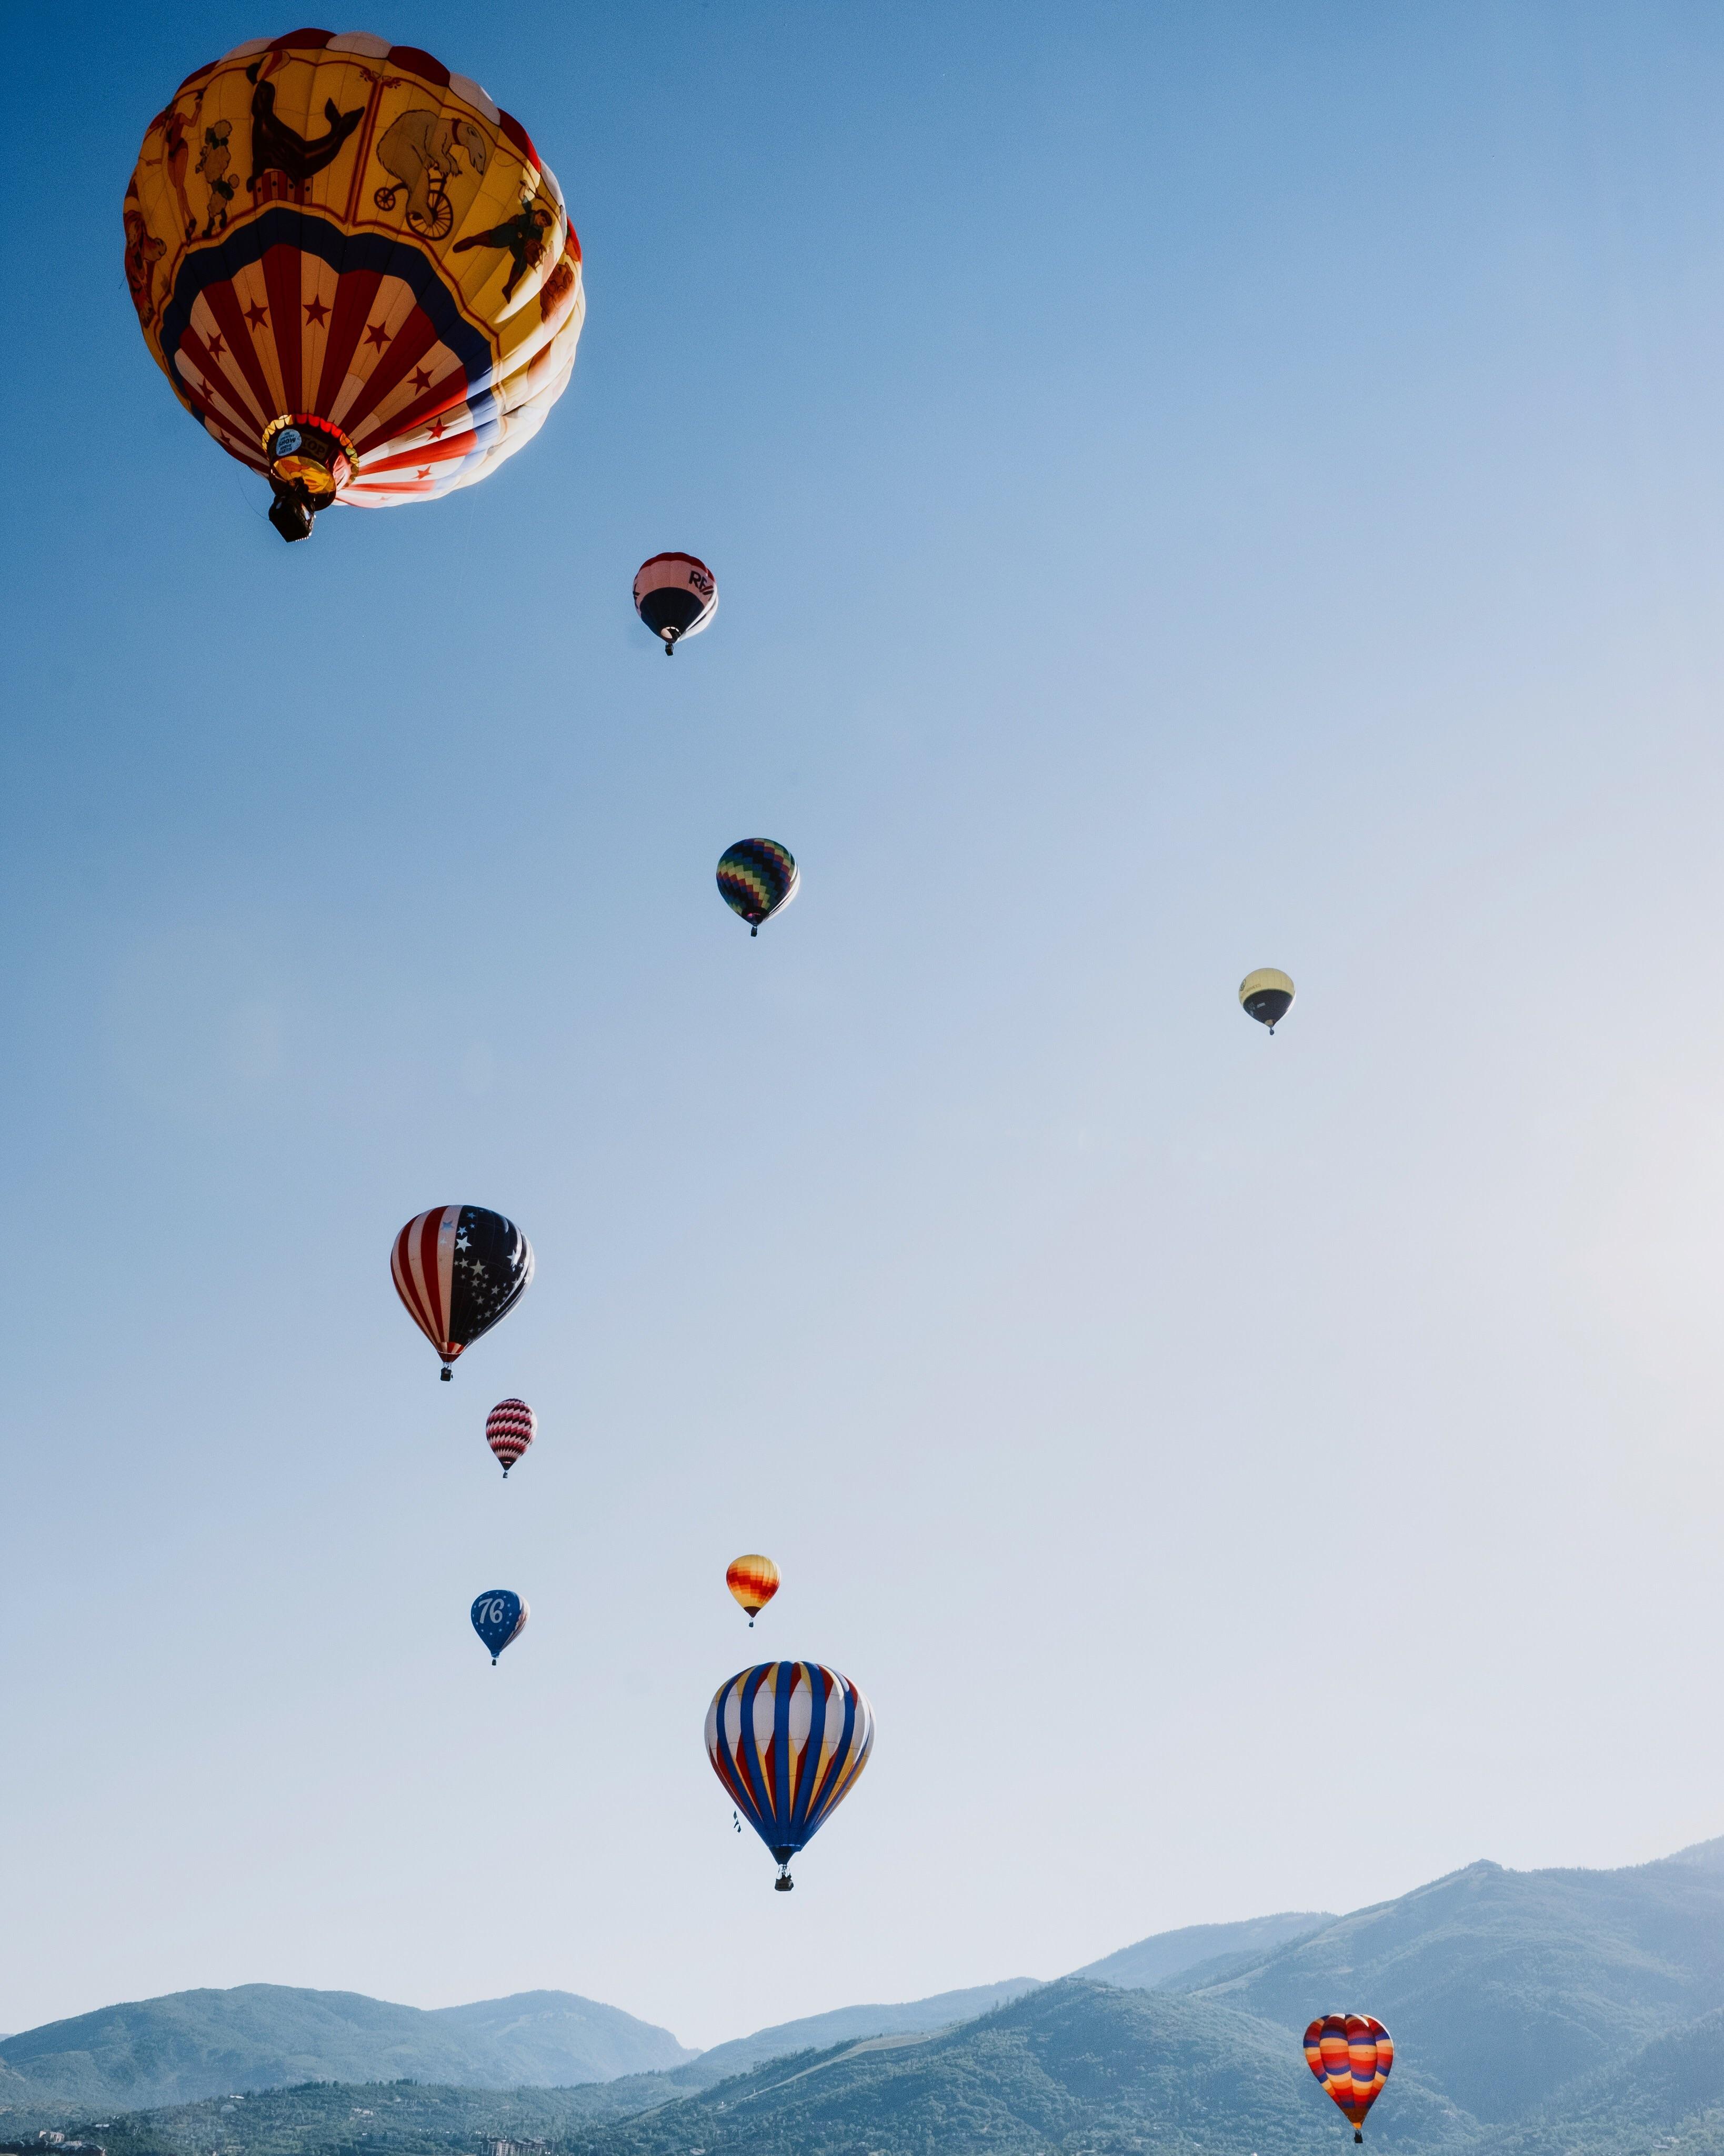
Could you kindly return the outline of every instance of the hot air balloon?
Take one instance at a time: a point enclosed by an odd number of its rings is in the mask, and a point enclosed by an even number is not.
[[[124,202],[126,277],[146,341],[180,400],[228,454],[269,479],[272,525],[289,541],[309,536],[314,516],[332,503],[384,507],[435,498],[480,480],[531,438],[569,381],[584,314],[581,251],[557,183],[524,128],[479,86],[421,50],[366,34],[305,30],[250,40],[189,76],[148,128]],[[434,572],[418,597],[452,598]]]
[[[1267,1027],[1270,1035],[1295,1000],[1295,983],[1286,973],[1273,968],[1258,969],[1246,975],[1239,989],[1239,1001],[1248,1015]]]
[[[719,890],[726,904],[751,926],[751,936],[757,935],[759,925],[789,905],[799,888],[799,874],[793,856],[780,843],[756,837],[735,843],[721,855],[716,874]]]
[[[868,1761],[874,1739],[874,1717],[868,1702],[851,1681],[813,1662],[778,1661],[745,1669],[721,1686],[707,1712],[705,1741],[712,1767],[738,1811],[752,1825],[780,1866],[775,1890],[790,1892],[789,1860],[809,1840],[846,1795]]]
[[[500,1464],[505,1478],[531,1444],[536,1434],[536,1424],[534,1411],[526,1401],[511,1397],[498,1403],[489,1414],[485,1427],[486,1441]]]
[[[473,1625],[495,1666],[502,1651],[519,1635],[526,1623],[529,1613],[526,1603],[511,1589],[486,1590],[474,1601],[470,1614]]]
[[[645,625],[664,642],[666,657],[673,655],[678,643],[706,629],[716,613],[719,598],[714,575],[696,557],[680,552],[665,552],[650,558],[638,571],[633,591],[634,607]]]
[[[483,1207],[452,1205],[432,1209],[413,1218],[399,1232],[392,1251],[392,1274],[401,1301],[440,1357],[445,1382],[458,1356],[511,1309],[533,1278],[534,1256],[529,1242],[511,1220]]]
[[[1393,2064],[1393,2041],[1382,2024],[1373,2016],[1335,2013],[1314,2020],[1305,2032],[1305,2055],[1313,2074],[1354,2127],[1354,2143],[1362,2143],[1362,2125],[1367,2113],[1384,2085]]]
[[[776,1595],[781,1583],[778,1568],[769,1558],[757,1554],[747,1554],[732,1560],[726,1570],[726,1585],[731,1595],[748,1615],[750,1630],[758,1612]]]

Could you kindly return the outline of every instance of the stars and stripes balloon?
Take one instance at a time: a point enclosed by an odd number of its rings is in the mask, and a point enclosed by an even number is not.
[[[642,621],[664,643],[666,656],[672,656],[678,643],[706,629],[716,611],[719,596],[714,575],[697,557],[681,552],[665,552],[650,558],[638,571],[634,585],[634,603]]]
[[[726,904],[751,926],[751,935],[757,935],[758,926],[790,904],[799,888],[799,873],[793,855],[780,843],[761,837],[737,841],[722,854],[716,872],[718,888]]]
[[[478,1206],[453,1205],[429,1209],[410,1220],[396,1237],[391,1260],[393,1278],[402,1302],[441,1358],[443,1379],[451,1378],[451,1366],[464,1349],[506,1314],[531,1281],[535,1262],[531,1245],[515,1224],[496,1212]]]
[[[853,1787],[871,1754],[875,1727],[872,1707],[854,1683],[837,1672],[810,1661],[777,1661],[745,1669],[721,1686],[708,1710],[705,1738],[711,1766],[738,1811],[755,1830],[778,1863],[777,1891],[790,1891],[789,1861],[812,1838]]]
[[[1384,2086],[1393,2063],[1394,2044],[1386,2028],[1373,2016],[1335,2013],[1313,2020],[1305,2033],[1304,2049],[1311,2071],[1353,2126],[1355,2143],[1362,2143],[1364,2118]]]
[[[778,1568],[771,1558],[757,1554],[745,1554],[731,1561],[726,1573],[728,1590],[748,1616],[751,1630],[759,1611],[776,1595],[782,1580]]]
[[[485,1430],[487,1444],[501,1465],[504,1478],[532,1442],[536,1430],[536,1415],[529,1404],[515,1397],[499,1401],[487,1417]]]
[[[502,1651],[518,1636],[526,1625],[529,1614],[527,1604],[512,1590],[500,1589],[485,1591],[475,1600],[470,1614],[473,1625],[495,1666]]]
[[[1239,985],[1239,999],[1247,1014],[1266,1027],[1270,1034],[1295,1001],[1295,984],[1287,974],[1276,968],[1260,968],[1248,974]]]
[[[581,251],[557,186],[525,129],[480,87],[423,51],[364,33],[304,30],[250,40],[190,75],[148,126],[124,203],[126,274],[146,341],[181,402],[228,454],[270,480],[272,522],[285,539],[308,536],[315,514],[335,502],[379,508],[435,498],[482,478],[532,437],[568,382],[584,315]]]

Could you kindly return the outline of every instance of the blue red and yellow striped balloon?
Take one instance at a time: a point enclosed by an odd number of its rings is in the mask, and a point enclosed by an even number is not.
[[[697,557],[681,552],[666,552],[650,558],[638,571],[633,588],[634,603],[643,623],[663,641],[666,656],[672,656],[678,642],[702,632],[711,624],[719,602],[714,574]]]
[[[500,1464],[505,1479],[532,1442],[537,1428],[535,1413],[526,1401],[512,1397],[497,1403],[487,1417],[485,1432],[488,1445]]]
[[[479,86],[422,50],[364,33],[306,30],[250,40],[190,75],[148,127],[124,203],[126,274],[146,341],[180,400],[228,454],[268,477],[275,496],[269,520],[285,539],[308,536],[315,514],[334,502],[380,508],[434,498],[479,480],[532,437],[568,382],[584,314],[581,252],[556,181],[526,131]]]
[[[505,1316],[531,1282],[534,1255],[527,1240],[510,1219],[484,1207],[454,1205],[433,1209],[413,1218],[399,1232],[392,1251],[392,1276],[403,1304],[441,1358],[443,1379],[450,1379],[452,1364],[468,1346]]]
[[[705,1738],[711,1763],[738,1811],[753,1827],[779,1864],[777,1891],[790,1890],[789,1859],[806,1845],[847,1794],[869,1759],[874,1739],[874,1716],[867,1700],[849,1679],[811,1661],[777,1661],[741,1671],[720,1687],[707,1712]]]
[[[519,1635],[526,1623],[529,1613],[526,1603],[512,1590],[495,1589],[484,1591],[474,1602],[470,1614],[472,1624],[495,1666],[501,1652]]]
[[[1362,2143],[1364,2118],[1384,2085],[1393,2064],[1394,2046],[1388,2030],[1372,2015],[1333,2013],[1313,2020],[1305,2032],[1305,2055],[1311,2071],[1354,2127],[1354,2142]]]
[[[759,925],[791,903],[799,886],[799,874],[793,855],[780,843],[761,837],[738,841],[726,850],[718,862],[716,877],[719,891],[730,908],[751,925],[751,935],[757,935]]]

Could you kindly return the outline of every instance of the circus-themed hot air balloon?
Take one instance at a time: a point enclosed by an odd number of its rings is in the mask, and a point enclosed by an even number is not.
[[[735,843],[721,856],[716,872],[717,886],[726,904],[750,925],[752,936],[757,934],[759,926],[792,902],[799,887],[799,870],[788,850],[774,840],[754,837]]]
[[[391,1260],[393,1279],[403,1305],[439,1355],[445,1382],[452,1376],[451,1367],[464,1350],[506,1314],[531,1281],[535,1265],[531,1247],[519,1229],[505,1217],[482,1207],[454,1205],[429,1209],[409,1220],[395,1240]]]
[[[512,1397],[497,1403],[486,1419],[485,1432],[488,1445],[500,1463],[505,1478],[533,1441],[536,1429],[536,1414],[526,1401]]]
[[[1295,1001],[1295,984],[1288,975],[1277,968],[1260,968],[1249,973],[1239,985],[1239,999],[1247,1014],[1265,1026],[1270,1034]]]
[[[569,380],[584,314],[581,252],[557,185],[524,128],[478,85],[421,50],[371,35],[305,30],[249,41],[189,76],[149,126],[124,202],[125,270],[146,341],[181,401],[228,454],[270,480],[270,521],[287,540],[308,536],[315,514],[334,502],[380,507],[434,498],[480,479],[532,437]]]
[[[1305,2033],[1304,2049],[1311,2071],[1354,2128],[1354,2143],[1362,2143],[1364,2118],[1384,2085],[1393,2064],[1394,2046],[1388,2031],[1373,2016],[1335,2013],[1313,2020]]]
[[[502,1589],[485,1591],[474,1601],[470,1614],[472,1625],[495,1666],[502,1651],[520,1635],[528,1619],[528,1604],[514,1591]]]
[[[754,1828],[779,1864],[776,1890],[786,1892],[793,1886],[788,1866],[845,1797],[868,1761],[874,1739],[874,1715],[867,1700],[849,1679],[811,1661],[777,1661],[745,1669],[721,1686],[707,1712],[705,1741],[713,1768],[739,1812]]]
[[[776,1595],[782,1580],[778,1568],[771,1558],[757,1554],[745,1554],[732,1560],[726,1571],[726,1584],[730,1593],[748,1615],[750,1630],[759,1611]]]
[[[680,552],[659,554],[643,564],[634,583],[634,603],[644,625],[663,641],[667,657],[673,655],[677,644],[707,628],[717,609],[718,594],[714,574],[696,557]]]

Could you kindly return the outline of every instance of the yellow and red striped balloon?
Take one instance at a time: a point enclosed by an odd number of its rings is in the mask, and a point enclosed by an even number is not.
[[[1362,2125],[1367,2113],[1382,2090],[1393,2064],[1394,2042],[1385,2027],[1372,2015],[1335,2013],[1312,2020],[1304,2037],[1305,2054],[1311,2071],[1354,2128],[1355,2143],[1362,2143]]]
[[[746,1554],[732,1560],[726,1571],[727,1589],[748,1615],[752,1630],[755,1616],[777,1593],[782,1580],[778,1568],[771,1558],[759,1554]]]

